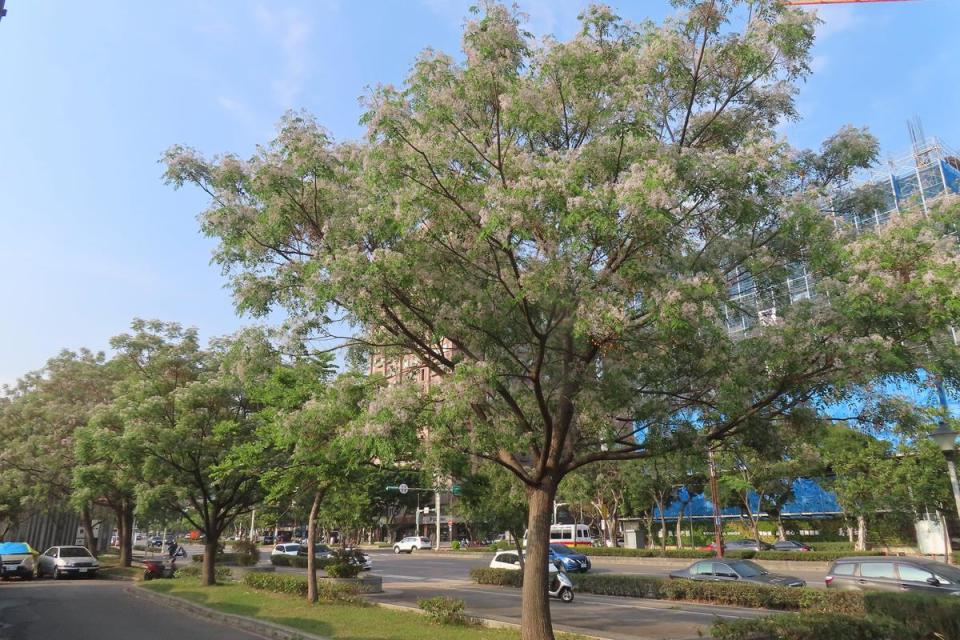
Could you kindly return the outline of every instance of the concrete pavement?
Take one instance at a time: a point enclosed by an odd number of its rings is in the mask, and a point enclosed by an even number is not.
[[[0,582],[0,640],[149,640],[263,640],[262,636],[252,634],[181,613],[127,593],[130,583],[117,581],[75,579],[62,581]]]

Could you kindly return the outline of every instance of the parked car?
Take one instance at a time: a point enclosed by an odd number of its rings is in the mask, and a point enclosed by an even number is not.
[[[274,535],[271,533],[265,533],[262,537],[262,545],[273,545],[275,541]]]
[[[334,555],[332,551],[326,544],[316,544],[314,548],[314,557],[324,559],[330,558]],[[299,545],[297,555],[307,557],[308,545],[304,543]]]
[[[48,576],[58,579],[68,576],[82,576],[95,577],[100,567],[99,561],[93,556],[87,548],[80,546],[56,546],[50,548],[40,556],[37,565],[37,578]]]
[[[490,568],[498,569],[517,570],[521,569],[518,553],[514,550],[509,550],[505,551],[500,551],[495,554],[489,565]],[[560,571],[554,562],[548,562],[548,572],[555,573]]]
[[[4,579],[16,576],[29,581],[35,576],[36,568],[36,551],[26,542],[6,542],[0,544],[0,554],[3,570],[2,575]]]
[[[570,572],[585,572],[591,570],[591,562],[587,556],[566,545],[553,543],[549,545],[549,559],[551,563],[558,561],[562,564],[565,571]]]
[[[775,551],[789,551],[808,552],[813,550],[811,547],[801,542],[789,540],[776,541],[772,546]]]
[[[271,556],[278,555],[284,555],[295,556],[299,555],[301,545],[297,543],[282,543],[275,546],[271,553]]]
[[[905,591],[918,593],[960,596],[960,568],[940,562],[923,558],[898,557],[894,559],[875,556],[840,558],[833,562],[825,579],[826,588],[858,591],[869,590],[892,591],[898,592]]]
[[[705,560],[696,562],[686,569],[669,573],[671,579],[688,579],[702,581],[736,581],[760,584],[795,587],[806,587],[805,581],[796,577],[771,573],[759,565],[749,560]]]
[[[421,549],[431,550],[431,542],[429,538],[417,536],[413,536],[407,537],[396,543],[393,548],[396,555],[402,552],[411,553]]]
[[[742,539],[738,540],[731,540],[724,543],[725,550],[730,551],[761,551],[772,550],[773,546],[765,542],[752,539]]]
[[[163,539],[159,536],[152,536],[147,542],[148,546],[153,547],[162,547],[163,543]]]

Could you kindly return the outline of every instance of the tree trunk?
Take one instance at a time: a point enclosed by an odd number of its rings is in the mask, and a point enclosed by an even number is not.
[[[132,530],[133,524],[133,516],[132,509],[128,504],[124,503],[118,511],[118,530],[120,537],[119,543],[120,553],[120,564],[124,567],[130,567],[132,564],[133,550]]]
[[[782,541],[786,541],[786,535],[784,526],[782,516],[778,511],[777,516],[777,532],[778,540]]]
[[[660,500],[657,500],[657,505],[660,517],[660,545],[662,550],[665,551],[667,538],[666,529],[666,522],[664,512],[664,502]]]
[[[514,543],[515,548],[518,554],[521,572],[525,569],[525,564],[524,551],[522,546],[521,537],[518,531],[510,530],[509,533]]]
[[[316,520],[321,497],[321,492],[315,492],[310,512],[308,524],[307,557],[307,575],[308,587],[307,600],[311,603],[316,603],[318,600],[318,591],[315,556],[316,534]]]
[[[92,520],[90,512],[90,504],[85,502],[81,508],[80,515],[81,526],[84,532],[85,544],[88,550],[96,557],[98,556],[98,542],[94,540]]]
[[[676,531],[675,529],[677,548],[679,549],[683,549],[682,536],[682,531],[683,519],[685,508],[685,504],[681,503],[676,523]],[[692,545],[692,539],[691,542]]]
[[[216,584],[216,556],[219,539],[219,534],[212,538],[211,533],[216,530],[212,527],[209,527],[206,533],[202,566],[202,570],[201,583],[206,586],[212,586]]]
[[[521,622],[521,640],[550,640],[554,638],[547,592],[549,576],[547,571],[550,528],[556,488],[551,481],[544,485],[527,491],[529,502],[527,549],[527,561],[523,571]]]
[[[864,515],[857,515],[857,536],[855,550],[858,551],[866,551],[866,523]]]
[[[646,536],[645,547],[652,549],[655,545],[653,533],[653,518],[651,513],[649,517],[645,518]]]

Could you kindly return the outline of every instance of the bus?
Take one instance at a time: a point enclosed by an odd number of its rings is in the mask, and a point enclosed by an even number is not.
[[[593,540],[589,527],[583,524],[552,524],[550,530],[550,542],[562,544],[575,547],[580,546],[593,546]]]

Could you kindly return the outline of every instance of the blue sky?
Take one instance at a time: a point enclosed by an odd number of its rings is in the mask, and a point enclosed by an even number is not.
[[[170,0],[150,3],[121,0],[7,0],[8,16],[0,22],[0,260],[4,303],[0,317],[0,384],[10,383],[63,348],[106,349],[109,336],[124,331],[133,317],[161,318],[199,327],[205,337],[231,332],[248,320],[237,318],[218,268],[208,263],[213,244],[199,235],[195,218],[205,200],[192,190],[176,192],[163,184],[158,157],[172,143],[186,143],[208,154],[230,151],[245,155],[272,135],[274,123],[286,108],[311,110],[339,140],[360,136],[358,98],[375,83],[400,83],[418,51],[427,46],[458,52],[462,21],[472,0],[339,1],[335,0]],[[956,25],[960,23],[960,1],[919,0],[912,2],[825,8],[814,59],[815,75],[803,86],[798,102],[802,120],[783,129],[795,145],[813,146],[845,123],[870,126],[887,152],[896,155],[908,148],[905,120],[919,114],[927,131],[960,148],[960,65],[956,64]],[[533,33],[570,37],[584,2],[556,0],[520,1]],[[612,1],[618,13],[632,20],[664,18],[672,10],[667,0]]]

